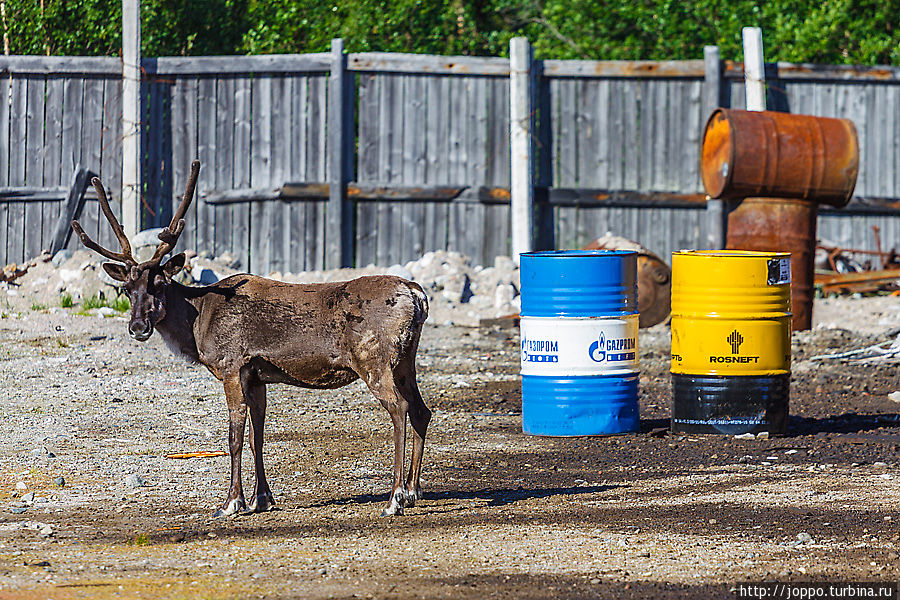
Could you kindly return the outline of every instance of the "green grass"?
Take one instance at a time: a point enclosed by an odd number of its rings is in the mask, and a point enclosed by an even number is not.
[[[130,301],[125,295],[118,295],[114,298],[110,300],[101,293],[84,300],[82,303],[82,309],[76,314],[85,315],[92,309],[107,307],[111,308],[118,312],[123,313],[130,310]]]
[[[60,304],[62,308],[71,308],[75,305],[71,294],[67,293],[62,295],[60,300]]]
[[[139,533],[132,539],[132,544],[136,546],[144,546],[150,544],[150,539],[148,534],[144,533]]]
[[[31,306],[31,310],[34,311],[42,311],[47,309],[47,306],[43,304],[36,302],[32,302]]]

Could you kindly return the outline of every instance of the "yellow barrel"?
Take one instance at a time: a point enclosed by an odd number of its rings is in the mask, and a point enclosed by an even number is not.
[[[671,369],[673,389],[672,430],[681,432],[736,433],[766,431],[779,434],[786,430],[790,375],[790,342],[791,320],[790,289],[790,254],[785,252],[719,251],[676,251],[672,257]]]

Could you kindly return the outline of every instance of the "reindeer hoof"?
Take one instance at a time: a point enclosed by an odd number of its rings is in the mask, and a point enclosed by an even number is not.
[[[403,505],[405,507],[410,508],[414,507],[417,501],[423,497],[423,493],[421,488],[416,488],[418,489],[412,490],[408,489],[404,491],[402,499]]]
[[[247,510],[246,502],[243,498],[239,498],[230,501],[224,506],[215,511],[212,518],[220,518],[235,515]]]
[[[271,493],[267,493],[258,495],[251,501],[248,508],[248,512],[255,513],[267,512],[276,508],[275,500]]]
[[[404,515],[405,498],[406,494],[402,488],[398,488],[393,492],[388,506],[382,511],[382,516]]]

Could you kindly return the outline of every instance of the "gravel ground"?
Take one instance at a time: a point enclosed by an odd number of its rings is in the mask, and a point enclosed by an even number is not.
[[[0,375],[5,403],[0,434],[0,598],[484,598],[616,598],[735,597],[729,591],[738,581],[897,581],[900,577],[900,481],[898,404],[888,394],[900,390],[896,361],[811,361],[809,357],[890,341],[900,326],[898,298],[881,297],[819,301],[814,331],[795,334],[790,434],[784,437],[748,441],[728,436],[681,436],[659,431],[669,419],[668,329],[664,324],[641,332],[641,434],[586,438],[540,438],[521,434],[517,330],[426,324],[418,359],[420,387],[434,414],[427,441],[423,482],[427,497],[403,517],[380,518],[390,484],[390,421],[361,383],[326,393],[269,385],[266,450],[268,472],[279,511],[214,521],[210,515],[226,496],[228,458],[166,459],[166,453],[226,449],[226,413],[221,385],[204,370],[173,358],[157,335],[143,345],[128,338],[124,317],[78,316],[77,309],[11,310],[0,321]],[[252,472],[247,448],[244,470]]]

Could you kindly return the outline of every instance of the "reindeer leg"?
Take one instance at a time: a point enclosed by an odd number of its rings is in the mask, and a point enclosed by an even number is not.
[[[392,373],[388,371],[383,374],[374,376],[370,378],[363,377],[372,393],[389,413],[393,424],[394,458],[394,477],[389,504],[382,512],[382,516],[402,515],[403,511],[405,492],[402,486],[402,479],[404,463],[406,427],[406,419],[408,408],[406,401],[399,395],[395,387]]]
[[[253,495],[248,506],[250,512],[264,512],[275,508],[275,502],[266,479],[263,462],[263,436],[266,405],[266,385],[259,383],[251,384],[242,376],[244,397],[247,401],[250,415],[250,443],[254,461],[255,482]]]
[[[247,407],[244,401],[241,383],[239,375],[225,377],[224,382],[227,406],[229,413],[229,450],[231,461],[231,482],[227,497],[222,507],[214,513],[214,517],[221,517],[233,515],[246,510],[246,504],[242,487],[241,470],[241,456],[247,412]]]
[[[407,401],[409,408],[409,418],[414,434],[411,462],[405,486],[405,507],[413,507],[417,500],[421,499],[423,495],[420,479],[426,433],[432,414],[425,404],[417,387],[414,364],[401,364],[395,372],[395,379],[400,395]]]

